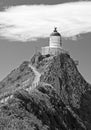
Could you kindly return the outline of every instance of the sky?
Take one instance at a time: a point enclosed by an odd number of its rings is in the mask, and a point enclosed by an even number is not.
[[[40,50],[42,46],[47,46],[49,41],[49,36],[50,34],[53,30],[54,26],[58,26],[58,31],[60,32],[62,36],[62,40],[63,48],[64,48],[69,51],[70,55],[74,60],[78,60],[79,62],[78,69],[84,78],[90,83],[91,83],[91,34],[91,2],[86,0],[83,1],[71,0],[22,0],[0,0],[0,62],[0,80],[1,80],[7,76],[12,70],[16,68],[24,61],[29,61],[36,51],[36,50]]]

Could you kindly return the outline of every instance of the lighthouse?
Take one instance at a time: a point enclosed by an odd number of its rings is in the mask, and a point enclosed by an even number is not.
[[[57,55],[61,53],[69,54],[69,52],[64,49],[63,50],[62,43],[62,39],[61,35],[57,30],[57,28],[54,28],[54,31],[50,34],[49,41],[49,46],[43,47],[42,46],[41,53],[43,55],[49,55],[47,54],[52,55]],[[79,61],[78,60],[74,60],[75,64],[78,65],[79,63]]]
[[[54,30],[51,34],[49,40],[49,47],[52,48],[58,48],[62,47],[62,44],[61,35],[57,30],[57,28],[54,28]]]
[[[52,55],[56,55],[60,53],[67,53],[67,51],[65,51],[62,47],[62,38],[60,33],[58,32],[56,26],[53,31],[50,35],[49,40],[49,46],[43,47],[42,48],[42,55],[47,55],[48,54]]]

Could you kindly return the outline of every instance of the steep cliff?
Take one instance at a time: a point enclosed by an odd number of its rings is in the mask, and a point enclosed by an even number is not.
[[[36,54],[32,57],[31,61],[26,63],[28,65],[23,66],[22,73],[20,70],[17,74],[22,76],[18,79],[14,78],[16,74],[15,72],[12,73],[8,76],[1,82],[1,86],[0,91],[2,96],[4,97],[1,96],[2,99],[6,98],[10,95],[13,95],[1,104],[0,111],[0,129],[7,130],[61,130],[91,130],[91,97],[91,85],[87,83],[80,73],[79,72],[72,58],[67,54],[63,54],[52,56],[49,55],[43,56],[40,53]],[[14,83],[9,82],[7,77],[11,77],[14,82]],[[20,87],[15,87],[18,82],[20,83]],[[7,94],[7,87],[9,95],[5,94],[6,92]],[[12,88],[15,88],[14,91],[11,92]],[[2,86],[3,82],[6,85]],[[21,65],[18,69],[19,71],[20,69]]]

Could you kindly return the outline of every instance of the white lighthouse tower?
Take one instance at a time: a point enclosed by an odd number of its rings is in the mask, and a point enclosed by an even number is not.
[[[62,47],[62,40],[61,35],[57,30],[57,28],[54,28],[54,30],[51,34],[49,38],[49,46],[43,47],[42,48],[42,55],[48,55],[46,54],[55,55],[61,53],[67,53],[67,51],[65,51]]]
[[[43,47],[42,48],[42,55],[49,55],[47,54],[54,55],[59,55],[57,54],[64,53],[69,54],[69,52],[63,49],[62,46],[62,40],[61,35],[57,30],[57,28],[54,28],[54,30],[51,34],[49,38],[49,46]],[[77,66],[79,63],[79,61],[75,60],[77,61],[74,61]]]
[[[49,47],[54,48],[58,48],[62,47],[62,42],[60,33],[57,32],[57,28],[55,28],[53,32],[53,34],[52,32],[50,36]]]

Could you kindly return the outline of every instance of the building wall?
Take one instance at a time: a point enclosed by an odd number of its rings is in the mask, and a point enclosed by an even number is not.
[[[54,48],[48,46],[46,47],[42,47],[41,53],[43,54],[41,55],[48,55],[46,54],[55,55],[62,53],[69,53],[61,48],[56,48],[52,47]]]

